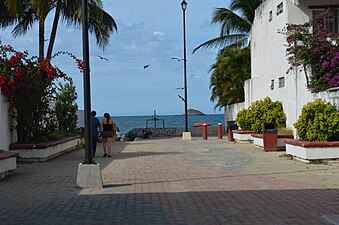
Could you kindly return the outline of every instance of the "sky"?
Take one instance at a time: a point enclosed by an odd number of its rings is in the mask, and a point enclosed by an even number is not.
[[[154,109],[158,115],[173,115],[184,114],[184,103],[177,95],[184,96],[184,90],[175,90],[184,86],[183,61],[178,62],[171,57],[183,58],[184,53],[183,44],[183,12],[180,4],[182,0],[168,0],[164,1],[148,0],[103,0],[104,8],[114,19],[117,24],[118,32],[111,35],[110,44],[103,50],[96,46],[94,37],[90,34],[90,57],[91,109],[95,109],[100,115],[108,111],[112,116],[153,115]],[[202,43],[219,35],[219,26],[210,24],[214,8],[229,6],[227,0],[187,0],[186,20],[187,64],[188,108],[193,108],[201,111],[206,114],[223,113],[223,110],[214,110],[215,103],[210,101],[211,92],[209,88],[210,68],[215,61],[217,50],[213,49],[202,49],[192,54],[193,49]],[[68,51],[82,59],[82,35],[81,30],[71,27],[67,27],[60,21],[54,51]],[[11,33],[11,27],[1,31],[0,36],[3,44],[10,44],[17,50],[28,50],[31,55],[38,55],[38,29],[35,24],[26,35],[14,39]],[[75,64],[68,56],[59,56],[51,62],[72,77],[78,94],[77,102],[79,109],[83,109],[84,105],[83,92],[83,76],[77,69]],[[45,39],[49,37],[53,13],[50,13],[46,23]],[[99,56],[106,57],[109,61],[98,58]],[[151,65],[144,69],[147,64]]]

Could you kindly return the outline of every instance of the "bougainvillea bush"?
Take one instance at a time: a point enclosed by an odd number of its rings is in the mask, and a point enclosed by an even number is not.
[[[305,73],[308,89],[313,92],[318,92],[334,87],[339,87],[339,37],[338,33],[331,33],[327,27],[330,22],[334,20],[331,11],[328,9],[312,20],[301,25],[293,24],[288,24],[286,28],[287,44],[288,42],[287,53],[289,62],[291,65],[291,69],[294,67],[303,67]]]
[[[16,129],[19,143],[27,143],[33,139],[43,135],[47,135],[53,131],[56,127],[54,112],[53,108],[50,106],[51,100],[55,91],[55,80],[59,78],[70,79],[61,70],[53,66],[52,65],[49,59],[40,59],[36,56],[30,57],[27,51],[23,52],[16,51],[10,45],[0,45],[0,84],[1,92],[5,97],[9,105],[9,109],[15,119],[14,129]]]

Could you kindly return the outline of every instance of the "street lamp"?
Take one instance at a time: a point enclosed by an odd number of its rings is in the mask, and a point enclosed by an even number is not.
[[[187,74],[186,61],[187,63],[186,56],[186,27],[185,22],[186,24],[185,17],[185,11],[187,7],[187,2],[184,0],[181,2],[181,6],[183,11],[183,23],[184,47],[184,61],[183,59],[184,65],[184,94],[185,112],[185,132],[188,132],[188,120],[187,105],[188,101],[187,96]]]

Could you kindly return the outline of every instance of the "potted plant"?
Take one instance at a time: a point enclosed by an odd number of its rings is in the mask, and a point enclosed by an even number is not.
[[[316,100],[307,104],[302,108],[302,112],[294,126],[297,132],[299,140],[286,140],[286,153],[305,160],[324,159],[339,158],[339,113],[336,107],[329,103],[321,99],[316,99]]]

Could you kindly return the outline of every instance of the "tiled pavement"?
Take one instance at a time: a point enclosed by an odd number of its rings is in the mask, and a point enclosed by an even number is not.
[[[234,144],[212,138],[206,141],[195,139],[191,141],[181,141],[180,138],[154,139],[130,143],[115,143],[113,158],[103,158],[99,157],[95,160],[101,164],[104,188],[99,190],[89,189],[80,190],[76,186],[76,178],[77,164],[83,160],[84,154],[83,150],[74,151],[47,162],[27,164],[20,164],[14,175],[0,184],[0,224],[144,224],[242,224],[339,224],[339,168],[335,165],[310,165],[278,157],[281,153],[265,153],[249,144]]]

